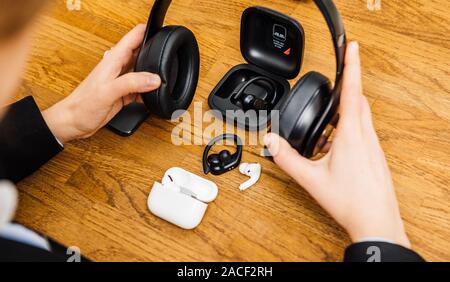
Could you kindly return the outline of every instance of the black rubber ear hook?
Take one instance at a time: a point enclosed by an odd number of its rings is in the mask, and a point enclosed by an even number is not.
[[[234,134],[224,134],[219,136],[218,136],[211,140],[208,145],[207,145],[203,154],[203,166],[204,174],[209,174],[210,172],[216,175],[220,175],[229,171],[236,168],[240,164],[242,157],[243,150],[243,146],[242,141],[240,137]],[[223,140],[234,140],[237,147],[236,153],[232,155],[230,162],[226,164],[221,172],[216,172],[212,171],[208,163],[208,156],[210,151],[215,144]]]

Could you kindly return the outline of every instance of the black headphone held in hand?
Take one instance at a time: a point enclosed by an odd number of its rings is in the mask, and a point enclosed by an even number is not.
[[[243,111],[252,110],[260,111],[267,110],[271,110],[275,103],[277,96],[276,90],[276,86],[273,80],[267,77],[263,76],[258,76],[253,78],[246,82],[244,82],[242,86],[238,86],[238,91],[234,94],[233,99],[236,104],[242,107]],[[261,89],[265,92],[263,97],[257,97],[256,94],[251,91],[251,86]]]
[[[158,74],[161,79],[161,86],[156,90],[142,95],[145,106],[134,103],[126,107],[110,122],[109,127],[112,128],[121,135],[131,135],[143,120],[147,117],[149,113],[154,113],[162,118],[170,119],[175,111],[180,110],[186,110],[190,105],[193,99],[196,89],[198,81],[200,60],[199,49],[195,36],[192,31],[182,26],[163,26],[166,13],[171,3],[171,0],[156,0],[151,11],[147,25],[144,39],[136,61],[135,68],[135,72],[149,72]]]
[[[279,134],[284,138],[304,157],[310,158],[320,152],[321,148],[332,133],[332,127],[336,122],[342,84],[346,43],[346,35],[343,23],[340,15],[335,5],[332,0],[314,0],[324,17],[331,33],[336,57],[336,76],[334,88],[332,88],[330,80],[322,74],[313,71],[306,74],[296,83],[291,92],[280,108],[280,123]]]
[[[208,174],[210,172],[214,175],[221,175],[238,167],[241,161],[243,148],[241,139],[237,135],[229,134],[225,134],[217,137],[210,141],[210,142],[206,147],[203,156],[203,169],[205,174]],[[217,143],[224,140],[234,140],[234,142],[237,146],[237,150],[233,155],[229,150],[224,150],[217,154],[213,154],[209,155],[211,148]]]

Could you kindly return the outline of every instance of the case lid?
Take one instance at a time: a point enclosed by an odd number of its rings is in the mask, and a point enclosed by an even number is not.
[[[241,37],[240,44],[241,52],[246,61],[252,64],[283,77],[290,79],[296,78],[300,71],[303,59],[304,41],[304,32],[300,23],[294,19],[276,11],[266,8],[257,6],[246,9],[242,15],[241,24]]]
[[[211,202],[215,200],[218,194],[218,189],[217,185],[213,182],[196,175],[178,167],[175,167],[168,170],[163,177],[162,184],[167,186],[171,184],[175,184],[176,186],[180,187],[180,192],[184,194],[192,197],[202,202],[207,203]]]

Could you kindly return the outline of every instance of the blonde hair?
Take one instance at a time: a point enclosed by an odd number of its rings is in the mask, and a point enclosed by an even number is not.
[[[9,37],[21,31],[38,13],[45,5],[49,1],[45,0],[0,0],[0,39],[4,39]]]

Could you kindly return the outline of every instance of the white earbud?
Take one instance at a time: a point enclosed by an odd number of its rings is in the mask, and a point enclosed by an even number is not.
[[[258,163],[251,163],[253,164],[247,163],[242,163],[239,168],[240,173],[241,173],[250,177],[251,178],[247,181],[243,183],[239,187],[241,191],[245,191],[246,190],[257,183],[257,182],[260,178],[261,174],[261,165]]]

